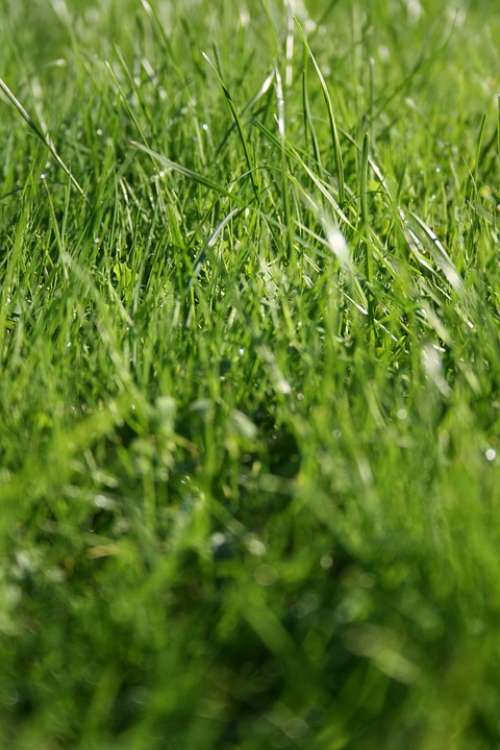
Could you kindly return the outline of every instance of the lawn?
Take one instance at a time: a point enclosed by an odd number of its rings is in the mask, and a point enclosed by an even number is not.
[[[15,750],[494,750],[500,749],[500,490],[499,473],[500,3],[486,0],[0,0],[0,747]]]

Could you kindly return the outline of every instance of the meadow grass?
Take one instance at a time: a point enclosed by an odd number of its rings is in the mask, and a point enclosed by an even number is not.
[[[344,0],[283,3],[276,0],[0,0],[0,546],[0,745],[15,750],[373,749],[480,750],[500,748],[500,562],[498,285],[500,109],[500,6],[493,0]]]

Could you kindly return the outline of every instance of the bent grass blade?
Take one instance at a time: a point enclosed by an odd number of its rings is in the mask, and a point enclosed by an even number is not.
[[[49,151],[54,159],[67,175],[73,185],[82,196],[86,198],[85,193],[79,183],[73,175],[71,171],[59,155],[48,133],[44,133],[33,119],[2,78],[0,78],[0,89],[3,93],[8,101],[16,110],[29,127],[41,141]]]

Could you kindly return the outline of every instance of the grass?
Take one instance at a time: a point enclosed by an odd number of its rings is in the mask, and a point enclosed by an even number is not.
[[[13,750],[202,750],[229,748],[488,750],[500,747],[500,570],[498,273],[500,8],[495,1],[395,0],[281,3],[276,0],[219,3],[206,0],[0,0],[1,151],[0,224],[0,742]]]

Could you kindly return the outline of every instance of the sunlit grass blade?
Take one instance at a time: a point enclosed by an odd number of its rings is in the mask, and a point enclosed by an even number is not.
[[[277,114],[276,118],[278,130],[281,155],[282,196],[283,200],[284,222],[287,229],[287,235],[288,255],[291,256],[293,249],[293,234],[291,220],[288,175],[288,168],[286,142],[286,109],[282,78],[279,69],[275,68],[275,86],[277,109]]]
[[[313,119],[310,106],[308,84],[308,61],[306,48],[304,46],[304,61],[302,77],[302,106],[306,149],[310,138],[314,158],[317,164],[322,167],[320,147],[315,125]]]
[[[345,182],[343,158],[337,125],[330,93],[321,69],[308,43],[306,35],[298,20],[297,23],[302,34],[303,41],[319,80],[323,96],[327,109],[331,141],[336,167],[336,173],[338,185],[339,203],[342,208],[345,203]]]

